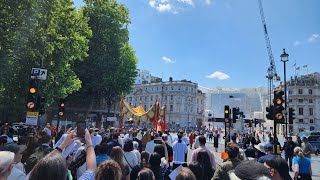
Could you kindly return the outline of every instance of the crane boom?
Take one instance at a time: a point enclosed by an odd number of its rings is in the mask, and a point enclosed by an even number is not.
[[[267,76],[265,76],[269,79],[272,79],[276,81],[280,81],[280,77],[277,74],[276,67],[273,54],[272,51],[271,45],[268,33],[265,19],[264,12],[261,0],[258,0],[259,4],[259,7],[261,19],[264,31],[264,33],[266,44],[268,55],[270,63],[270,67],[269,65],[267,72]]]

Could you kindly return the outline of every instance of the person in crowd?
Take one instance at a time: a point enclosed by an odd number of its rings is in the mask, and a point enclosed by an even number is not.
[[[219,136],[217,132],[216,130],[213,138],[215,151],[218,152]]]
[[[267,154],[265,154],[264,145],[261,143],[257,144],[259,145],[254,145],[255,151],[255,157],[257,160],[261,157]]]
[[[199,143],[200,147],[193,151],[191,161],[196,161],[197,159],[198,153],[203,150],[207,152],[209,156],[211,164],[211,167],[214,169],[216,169],[216,164],[215,160],[214,155],[206,146],[205,143],[206,145],[206,138],[202,135],[200,136],[199,137]]]
[[[96,129],[92,129],[91,138],[92,136],[92,141],[94,148],[97,144],[98,146],[102,141],[102,136],[98,134],[99,130],[98,128],[94,128]]]
[[[138,161],[138,159],[136,155],[133,151],[133,141],[128,138],[129,139],[126,139],[123,150],[124,152],[124,157],[125,161],[129,167],[129,172],[131,172],[132,168],[137,165],[139,164]]]
[[[185,167],[183,167],[177,175],[176,178],[176,180],[196,180],[196,178],[194,174],[193,174],[191,170]]]
[[[296,138],[297,139],[296,144],[297,146],[302,147],[302,141],[300,137],[300,136],[297,135]]]
[[[301,148],[302,148],[304,156],[305,156],[310,159],[311,159],[311,155],[313,152],[313,148],[312,146],[308,141],[306,137],[303,137],[302,141],[303,141]]]
[[[111,180],[121,180],[122,178],[122,173],[121,168],[117,162],[113,160],[107,160],[103,162],[98,166],[98,167],[96,171],[95,178],[95,180],[106,180],[104,179]]]
[[[6,144],[5,146],[1,147],[0,151],[6,151],[11,152],[15,154],[14,158],[14,162],[12,170],[8,178],[8,180],[24,180],[26,176],[23,164],[21,163],[22,155],[23,152],[26,148],[25,144],[20,146],[14,143],[9,143],[11,144]],[[19,164],[21,164],[19,167],[21,168],[17,168],[18,163]],[[21,167],[22,164],[22,169]]]
[[[167,148],[164,141],[162,141],[162,144],[157,144],[154,149],[154,152],[158,153],[161,157],[161,164],[160,164],[162,172],[164,173],[169,167],[170,165],[169,166],[168,153]]]
[[[76,139],[76,131],[72,131],[69,129],[66,133],[67,135],[65,139],[62,144],[43,158],[34,166],[30,173],[29,180],[37,180],[44,179],[48,180],[67,179],[67,171],[66,160],[62,157],[61,153]],[[96,168],[96,158],[90,134],[86,128],[85,133],[86,154],[86,170],[79,178],[79,180],[93,180]]]
[[[141,131],[142,130],[138,129],[137,129],[135,138],[136,137],[140,142],[142,140],[142,136]]]
[[[138,164],[142,163],[141,162],[141,155],[139,149],[139,143],[137,141],[133,141],[133,151],[131,152],[135,153],[138,159]]]
[[[264,150],[266,155],[263,156],[258,159],[258,162],[263,163],[264,163],[266,159],[270,158],[272,156],[273,146],[271,144],[268,144],[264,145]]]
[[[188,166],[188,167],[193,173],[197,179],[202,180],[204,175],[203,172],[202,167],[198,162],[194,161],[195,162],[190,162]]]
[[[15,142],[13,140],[9,135],[9,130],[8,126],[4,126],[1,131],[1,137],[5,138],[7,143],[10,143]]]
[[[125,135],[124,138],[124,139],[128,140],[126,139],[132,140],[133,140],[134,135],[133,137],[134,132],[133,128],[130,128],[128,132],[129,133]]]
[[[209,141],[211,142],[213,138],[213,133],[210,129],[208,133],[209,135]]]
[[[179,133],[178,136],[178,141],[175,141],[173,144],[173,152],[174,156],[173,161],[173,168],[171,169],[174,169],[183,164],[185,164],[185,154],[187,154],[188,150],[186,143],[182,141],[182,134]]]
[[[272,143],[274,139],[273,138],[270,132],[268,135],[268,137],[267,142],[270,143]]]
[[[57,127],[53,124],[52,123],[50,128],[51,132],[51,136],[55,136],[56,128]]]
[[[14,159],[15,155],[13,152],[5,151],[0,151],[0,179],[3,180],[7,180],[9,175],[10,175],[13,168]]]
[[[252,160],[247,160],[245,161],[241,161],[241,162],[234,170],[229,172],[229,178],[232,180],[271,180],[272,178],[268,169],[262,164],[256,161]]]
[[[161,166],[161,157],[158,153],[154,152],[155,153],[152,153],[149,160],[150,168],[154,174],[156,180],[161,180],[170,178],[168,176],[170,172],[167,168],[164,172]]]
[[[149,131],[146,131],[143,136],[141,141],[142,145],[142,149],[145,150],[146,146],[146,145],[150,140],[151,142],[151,136]]]
[[[138,173],[142,170],[140,169],[146,168],[150,168],[149,160],[150,156],[148,152],[144,151],[142,151],[141,154],[141,159],[140,164],[134,167],[133,168],[130,174],[130,179],[135,179],[133,180],[137,179]]]
[[[235,169],[239,164],[241,162],[239,158],[239,148],[240,148],[238,144],[232,142],[228,142],[230,143],[227,143],[226,152],[228,155],[228,159],[222,163],[222,165],[217,167],[217,170],[216,170],[212,179],[215,180],[215,179],[218,180],[220,179],[229,180],[228,172],[231,170]]]
[[[107,143],[110,150],[114,147],[118,146],[121,147],[121,146],[118,140],[119,136],[118,133],[114,133],[113,135],[112,133],[112,141],[111,141]]]
[[[271,177],[272,175],[272,180],[292,180],[291,176],[289,174],[289,168],[287,162],[281,157],[277,155],[273,155],[273,156],[269,158],[264,162],[264,166],[269,170]]]
[[[172,145],[169,145],[168,140],[168,136],[167,134],[163,134],[162,136],[162,140],[163,140],[166,146],[168,153],[168,161],[169,163],[173,161],[173,150]]]
[[[160,137],[158,133],[154,133],[154,139],[149,141],[146,145],[145,151],[146,151],[150,154],[152,154],[154,152],[154,148],[156,145],[155,141],[156,142],[161,142],[162,139]]]
[[[143,168],[139,173],[137,179],[140,180],[155,180],[155,177],[153,173],[150,169],[146,168]]]
[[[285,142],[283,147],[282,149],[284,150],[285,154],[285,160],[288,161],[289,161],[289,167],[290,171],[294,171],[292,169],[292,165],[293,155],[294,149],[296,146],[296,144],[292,141],[292,137],[290,136],[288,137],[287,138],[287,142]]]
[[[42,131],[46,132],[49,136],[53,135],[51,133],[51,128],[50,123],[47,123],[45,127]]]
[[[311,180],[312,172],[311,163],[310,159],[304,156],[304,154],[303,150],[299,147],[295,147],[294,150],[294,152],[295,156],[293,160],[294,168],[294,180],[300,179],[303,180]]]
[[[209,154],[204,150],[200,150],[202,151],[198,152],[196,161],[202,166],[203,175],[203,180],[210,180],[213,176],[215,171],[212,167],[210,160]]]
[[[173,143],[173,139],[171,133],[170,135],[170,130],[166,129],[164,133],[166,134],[168,138],[168,142],[167,142],[171,147]]]
[[[246,144],[249,146],[251,144],[253,146],[257,144],[257,142],[254,136],[253,136],[250,132],[249,137],[247,140]]]
[[[96,161],[98,167],[100,163],[101,164],[104,161],[110,159],[110,157],[108,155],[109,149],[107,143],[103,143],[99,145],[97,145],[95,149],[98,147],[100,147],[99,150],[99,154],[96,153]]]
[[[195,138],[194,132],[191,132],[189,136],[190,149],[192,149],[192,148]]]
[[[122,180],[129,180],[130,178],[130,171],[129,167],[127,163],[125,163],[124,157],[124,153],[122,149],[120,148],[122,147],[117,146],[115,147],[113,147],[110,154],[110,158],[118,163],[121,169],[122,175]]]

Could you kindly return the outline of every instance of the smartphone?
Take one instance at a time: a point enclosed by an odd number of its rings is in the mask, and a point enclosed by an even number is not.
[[[86,123],[85,121],[78,121],[77,124],[77,137],[82,138],[84,138],[85,135]]]
[[[160,139],[155,139],[154,142],[156,144],[162,144],[162,140]]]

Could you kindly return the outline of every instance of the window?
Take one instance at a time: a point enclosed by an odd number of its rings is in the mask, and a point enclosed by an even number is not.
[[[289,102],[292,103],[292,99],[289,99]]]
[[[140,99],[141,102],[143,97],[143,96],[141,96]]]
[[[168,99],[166,95],[165,97],[165,101],[169,100]]]
[[[312,89],[309,89],[308,91],[311,96],[312,93]]]
[[[304,122],[303,119],[299,119],[299,123],[303,123]]]
[[[315,120],[311,119],[310,118],[309,123],[314,123],[314,121]]]
[[[299,108],[299,115],[303,115],[303,108]]]
[[[170,111],[173,112],[173,105],[170,105]]]
[[[303,94],[303,89],[298,89],[298,94]]]
[[[309,115],[312,116],[313,116],[313,108],[309,108]]]
[[[313,103],[313,99],[309,99],[309,103]]]
[[[148,97],[146,95],[145,97],[145,101],[147,101]]]
[[[292,90],[289,90],[288,93],[291,94],[292,94]]]
[[[166,92],[168,89],[168,87],[165,87]]]
[[[171,95],[170,98],[170,100],[173,100],[173,95]]]
[[[178,86],[178,90],[182,89],[180,88],[182,87]]]
[[[314,126],[310,126],[310,131],[314,131],[315,129],[315,127]]]
[[[139,100],[137,99],[139,98],[135,97],[135,101]]]
[[[149,76],[147,76],[146,79],[149,79]]]
[[[145,88],[145,91],[147,91],[147,88]]]
[[[148,109],[147,108],[146,104],[145,106],[144,104],[144,110]]]
[[[185,91],[188,91],[188,87],[187,88],[186,86]]]
[[[140,83],[140,80],[138,80],[138,83]]]
[[[153,101],[153,96],[151,94],[151,101]]]
[[[303,99],[298,99],[299,104],[300,103],[303,103]]]
[[[154,90],[152,86],[152,90],[150,91],[153,91]]]
[[[132,97],[129,97],[129,101],[132,101]]]
[[[193,88],[191,88],[191,92],[193,92]]]
[[[171,90],[174,90],[174,88],[175,87],[171,86]]]

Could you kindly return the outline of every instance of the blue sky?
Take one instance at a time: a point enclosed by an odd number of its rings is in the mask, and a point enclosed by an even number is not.
[[[206,87],[252,87],[267,86],[266,72],[269,62],[257,0],[118,0],[129,8],[132,23],[129,27],[130,33],[130,41],[139,60],[138,68],[149,70],[152,75],[163,77],[164,80],[168,80],[170,76],[175,80],[187,79]],[[320,0],[310,0],[306,1],[296,0],[263,0],[264,11],[266,16],[267,26],[278,73],[283,80],[283,63],[279,60],[284,47],[289,55],[289,62],[287,62],[287,79],[295,74],[294,66],[295,62],[297,67],[302,67],[295,73],[302,74],[319,71],[320,67],[320,19]],[[81,0],[75,0],[76,6],[84,5]],[[306,64],[309,68],[301,68]]]

